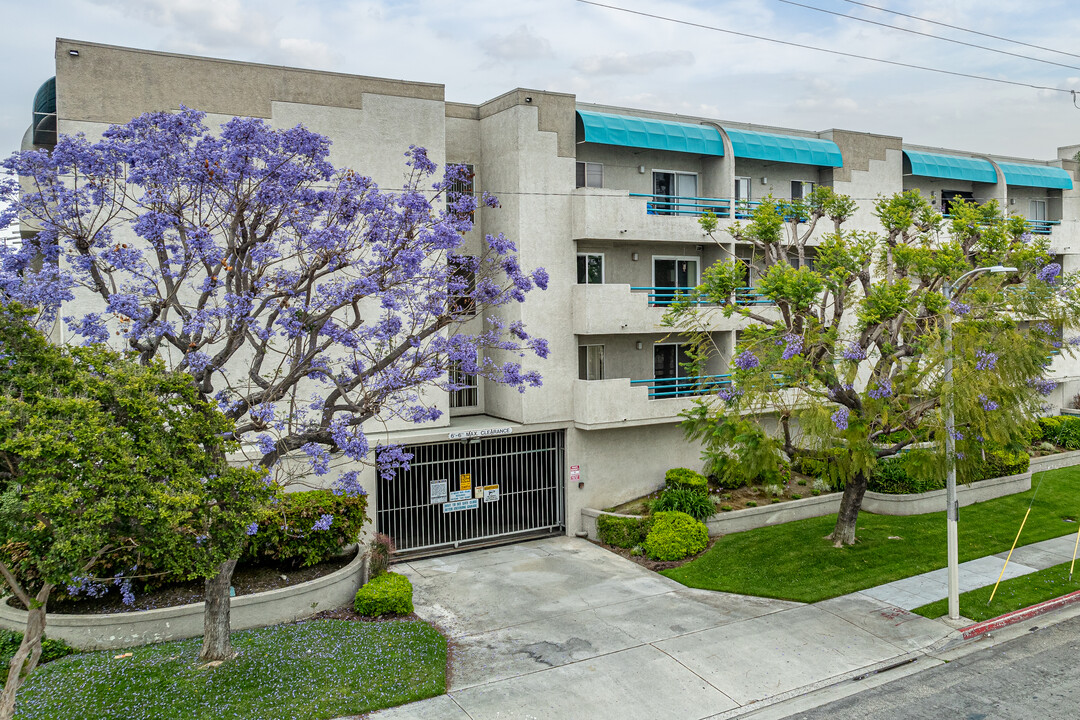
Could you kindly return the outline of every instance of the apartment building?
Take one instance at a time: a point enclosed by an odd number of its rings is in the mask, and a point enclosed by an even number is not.
[[[654,490],[670,466],[699,467],[699,448],[684,441],[678,415],[690,406],[702,381],[684,377],[682,340],[659,324],[676,289],[693,287],[709,264],[731,255],[750,258],[749,248],[724,239],[723,228],[750,216],[762,197],[799,198],[822,184],[855,198],[860,206],[849,227],[874,230],[873,199],[916,188],[946,211],[954,199],[996,200],[1030,222],[1032,232],[1048,235],[1066,271],[1080,269],[1080,198],[1075,147],[1059,148],[1055,158],[1043,161],[964,153],[905,144],[902,138],[847,130],[805,131],[588,104],[569,94],[516,88],[479,106],[447,101],[442,85],[293,69],[57,40],[55,77],[41,86],[24,146],[47,145],[57,132],[94,134],[146,111],[192,107],[207,111],[209,125],[237,115],[264,118],[277,128],[302,124],[333,139],[331,161],[357,169],[388,188],[401,181],[403,152],[412,144],[426,147],[434,161],[470,164],[474,189],[498,195],[502,208],[479,210],[469,242],[478,244],[483,234],[503,232],[517,243],[524,267],[545,267],[552,278],[548,290],[501,312],[550,342],[551,356],[535,365],[544,375],[544,386],[525,393],[482,381],[436,400],[444,415],[434,423],[370,428],[414,453],[412,467],[389,481],[366,475],[375,524],[407,552],[430,553],[469,544],[579,531],[582,507],[606,507]],[[1060,383],[1055,402],[1062,403],[1080,388],[1080,367],[1060,357],[1051,368]],[[719,348],[730,351],[747,319],[717,315],[711,328]],[[721,244],[704,237],[697,220],[706,210],[719,216]],[[706,371],[718,381],[728,370],[720,357]],[[753,302],[754,268],[747,276],[746,301]]]

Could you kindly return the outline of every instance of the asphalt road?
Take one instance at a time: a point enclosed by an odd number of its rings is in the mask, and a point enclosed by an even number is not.
[[[866,691],[804,713],[790,716],[788,720],[942,720],[1072,720],[1080,716],[1080,616],[1048,628],[1042,628],[1014,640]]]

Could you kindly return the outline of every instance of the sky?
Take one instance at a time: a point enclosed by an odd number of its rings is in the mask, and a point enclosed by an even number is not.
[[[777,0],[598,0],[609,4],[727,30],[899,62],[1043,86],[1041,90],[882,64],[596,7],[573,0],[299,0],[0,0],[0,18],[7,31],[0,49],[4,85],[0,98],[0,157],[18,148],[29,122],[34,92],[54,71],[54,39],[59,37],[148,49],[445,84],[447,100],[477,104],[517,87],[574,93],[579,101],[703,116],[725,120],[816,131],[835,128],[902,136],[907,143],[1026,158],[1053,159],[1058,147],[1080,143],[1080,101],[1064,90],[1080,89],[1080,1],[1065,0],[863,0],[867,4],[1076,55],[1060,54],[937,26],[841,0],[798,0],[802,4],[835,12],[831,15]],[[986,51],[852,19],[860,18],[994,48]],[[1006,55],[1002,51],[1053,62],[1059,65]]]

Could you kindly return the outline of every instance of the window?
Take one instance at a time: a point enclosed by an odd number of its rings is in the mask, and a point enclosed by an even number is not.
[[[579,253],[577,256],[577,284],[603,284],[604,280],[604,258],[603,254],[593,253]]]
[[[579,378],[583,380],[600,380],[604,379],[604,345],[586,345],[584,346],[579,346]]]
[[[699,264],[697,258],[682,257],[653,257],[653,305],[668,305],[673,301],[678,291],[684,291],[694,288],[699,284],[698,269]]]
[[[960,201],[973,202],[974,198],[973,193],[968,191],[941,190],[941,211],[943,215],[949,215],[952,203]]]
[[[656,344],[654,348],[654,397],[676,397],[692,393],[692,383],[687,380],[689,374],[686,367],[691,361],[688,350],[689,344]]]
[[[1045,200],[1031,200],[1029,207],[1029,215],[1028,219],[1035,222],[1041,222],[1045,223],[1047,219],[1047,204]]]
[[[450,391],[450,408],[466,408],[478,406],[479,383],[477,375],[462,372],[458,362],[452,361],[449,370],[449,382],[452,387],[457,388]]]
[[[465,177],[452,183],[447,193],[447,200],[448,204],[453,202],[457,198],[464,195],[472,196],[474,193],[474,179],[475,177],[473,165],[465,164],[466,172]],[[470,212],[467,214],[470,221],[474,221],[474,213]]]
[[[791,182],[791,199],[794,201],[799,201],[808,198],[813,192],[815,188],[815,182],[799,181],[796,180]]]
[[[734,186],[735,214],[735,218],[748,218],[751,211],[750,203],[751,199],[750,187],[751,188],[751,177],[736,177]]]
[[[448,306],[450,314],[471,316],[476,314],[475,298],[472,296],[475,291],[475,278],[477,258],[469,256],[461,256],[453,255],[448,258],[449,269]]]
[[[584,187],[603,188],[603,165],[600,163],[578,161],[576,164],[576,171],[577,175],[576,184],[578,188]]]
[[[665,171],[653,171],[653,213],[666,215],[677,214],[697,214],[698,178],[696,174]]]

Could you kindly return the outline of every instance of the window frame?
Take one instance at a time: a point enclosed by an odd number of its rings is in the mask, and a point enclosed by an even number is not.
[[[590,344],[578,345],[578,379],[590,382],[605,379],[605,344]],[[599,348],[599,377],[589,377],[590,373],[590,351]]]
[[[575,172],[575,182],[576,188],[604,188],[604,164],[599,162],[587,161],[576,161]],[[600,185],[593,185],[589,184],[590,171],[590,166],[599,168],[600,180]],[[581,176],[584,184],[578,184],[578,177],[577,172],[580,167],[582,172]]]
[[[447,303],[447,309],[449,313],[471,318],[477,316],[477,309],[474,294],[476,287],[476,272],[471,266],[471,261],[477,260],[477,256],[463,255],[449,255],[447,259],[448,265],[448,272],[451,277],[458,276],[463,276],[468,278],[469,295],[456,295],[448,290]],[[470,261],[467,265],[458,263],[461,259]]]
[[[606,280],[606,264],[605,253],[599,252],[592,252],[584,251],[575,253],[577,258],[586,258],[585,263],[585,280],[581,281],[580,268],[576,268],[578,271],[577,279],[577,284],[591,285],[600,284],[605,284]],[[600,279],[599,283],[588,282],[588,257],[600,257]]]

